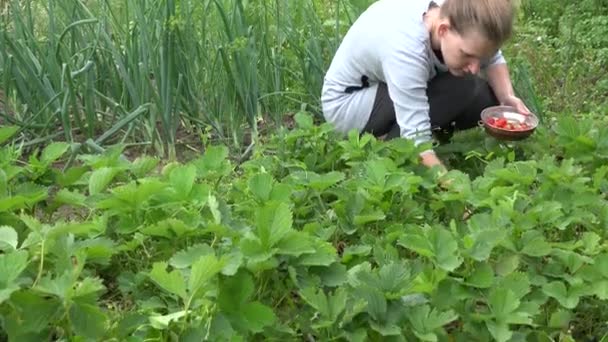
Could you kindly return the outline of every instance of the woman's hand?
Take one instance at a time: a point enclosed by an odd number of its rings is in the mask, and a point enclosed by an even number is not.
[[[514,95],[510,95],[510,96],[505,97],[501,102],[502,105],[514,107],[519,113],[527,115],[532,113],[530,111],[522,100]]]

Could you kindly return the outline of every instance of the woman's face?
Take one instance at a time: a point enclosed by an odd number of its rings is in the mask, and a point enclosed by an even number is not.
[[[444,61],[450,72],[456,76],[462,76],[468,74],[477,74],[480,69],[480,65],[482,60],[490,58],[497,52],[497,46],[486,38],[476,30],[469,31],[462,35],[449,27],[449,23],[439,27],[439,35],[442,53]]]

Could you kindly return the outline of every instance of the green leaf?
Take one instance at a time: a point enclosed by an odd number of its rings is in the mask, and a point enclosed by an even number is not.
[[[240,242],[239,246],[243,254],[246,258],[246,261],[250,263],[254,263],[266,261],[272,257],[276,251],[276,249],[268,249],[263,246],[261,242],[257,237],[251,234],[248,236],[246,235]]]
[[[207,283],[210,280],[218,274],[223,268],[225,263],[224,259],[217,259],[215,255],[210,254],[208,255],[202,256],[199,260],[192,265],[191,273],[189,279],[188,288],[192,296],[196,295],[198,291],[204,287]]]
[[[537,257],[545,256],[551,253],[552,247],[545,239],[541,232],[535,231],[529,231],[524,233],[521,240],[523,247],[521,251],[522,253],[530,256]]]
[[[119,168],[109,167],[103,167],[94,171],[91,175],[89,181],[89,195],[95,195],[105,190],[119,171]]]
[[[334,293],[327,294],[321,289],[317,289],[310,287],[308,287],[300,291],[300,296],[320,314],[325,321],[319,326],[330,326],[335,322],[346,307],[347,294],[345,289],[341,288],[334,291]]]
[[[0,255],[0,287],[9,287],[20,275],[24,271],[28,264],[28,252],[21,250]]]
[[[470,285],[474,287],[481,288],[489,288],[493,284],[494,278],[494,274],[493,270],[490,265],[486,263],[477,264],[474,271],[471,275],[466,282]]]
[[[601,281],[596,281],[591,284],[591,289],[592,293],[596,295],[600,300],[608,300],[608,280],[603,280]]]
[[[231,277],[221,277],[220,279],[218,303],[222,311],[229,313],[239,313],[242,307],[251,297],[254,291],[254,284],[252,276],[247,271],[242,271]]]
[[[72,290],[75,284],[75,276],[71,271],[67,270],[59,276],[54,277],[50,274],[42,278],[39,283],[35,288],[36,290],[47,294],[51,294],[61,298],[64,302],[67,301],[71,298]]]
[[[509,317],[512,313],[516,311],[520,304],[520,301],[517,297],[512,290],[504,288],[495,288],[490,292],[488,300],[492,313],[498,322],[507,322]]]
[[[126,337],[130,336],[135,330],[142,326],[147,322],[148,318],[146,315],[138,313],[130,312],[120,317],[120,320],[116,329],[117,334],[119,339],[125,339],[127,342]]]
[[[63,155],[70,147],[69,143],[61,142],[53,142],[44,148],[42,152],[40,161],[47,165],[53,163]]]
[[[372,247],[368,245],[353,245],[345,248],[342,255],[342,262],[344,263],[348,263],[353,257],[354,256],[367,256],[372,251]]]
[[[414,333],[421,341],[429,341],[434,342],[439,341],[435,331],[447,324],[457,319],[458,315],[453,310],[449,310],[445,312],[439,312],[435,309],[431,309],[428,305],[424,305],[420,306],[417,306],[411,309],[408,318],[413,327]]]
[[[213,249],[206,244],[197,244],[187,248],[186,250],[182,250],[174,254],[172,258],[169,260],[169,264],[173,267],[179,269],[190,267],[195,261],[199,260],[202,256],[210,254],[214,254]]]
[[[314,124],[313,119],[311,115],[303,111],[298,111],[294,116],[294,118],[299,128],[304,130],[308,130],[314,127]]]
[[[212,175],[221,176],[230,172],[230,166],[227,160],[229,153],[228,147],[221,145],[217,145],[215,146],[208,146],[203,156],[192,163],[197,167],[199,176],[203,178]]]
[[[184,166],[179,166],[172,169],[169,176],[170,182],[173,188],[180,197],[181,198],[187,198],[191,191],[194,185],[196,179],[197,173],[196,167],[193,165],[182,165]]]
[[[276,246],[278,249],[277,254],[290,255],[295,256],[299,256],[303,254],[312,253],[316,251],[311,241],[311,236],[306,233],[298,231],[292,231],[287,234]]]
[[[287,204],[283,203],[272,202],[257,211],[257,218],[256,222],[257,234],[264,248],[270,248],[274,246],[288,234],[292,229],[292,214]]]
[[[21,334],[34,332],[36,333],[41,332],[48,328],[49,323],[53,322],[62,311],[61,303],[55,299],[45,299],[30,290],[14,292],[11,298],[11,305],[15,310],[17,322],[7,324],[7,328],[9,335],[14,334]],[[19,330],[13,333],[12,330]]]
[[[568,291],[568,290],[562,281],[555,281],[550,283],[543,285],[542,290],[545,294],[556,299],[562,306],[568,309],[574,309],[578,304],[579,300],[579,296],[572,291]]]
[[[105,288],[101,279],[97,278],[86,277],[80,282],[73,286],[72,293],[72,298],[82,297],[99,292],[104,290]]]
[[[14,228],[7,226],[0,226],[0,250],[4,251],[8,251],[15,250],[18,244],[18,237],[17,233]]]
[[[105,334],[107,327],[107,316],[101,311],[99,307],[93,305],[76,302],[70,306],[70,322],[71,322],[75,333],[93,340],[101,340]]]
[[[490,230],[485,230],[478,232],[473,235],[474,242],[471,248],[468,252],[468,255],[472,258],[477,261],[487,261],[489,258],[492,251],[505,237],[506,233],[502,230],[496,229]]]
[[[0,144],[2,144],[8,140],[10,138],[19,130],[19,126],[4,126],[0,127]]]
[[[567,329],[569,325],[572,316],[572,312],[561,309],[556,310],[551,316],[549,323],[549,327],[559,329]]]
[[[454,271],[463,261],[459,254],[457,241],[449,231],[441,227],[430,227],[425,229],[412,229],[412,232],[404,234],[399,240],[398,244],[406,248],[410,249],[423,256],[431,258],[438,267],[448,271]]]
[[[82,177],[88,170],[88,168],[84,166],[80,167],[72,167],[68,169],[64,172],[57,171],[55,174],[57,184],[63,187],[67,187],[72,185],[79,181]]]
[[[517,254],[510,254],[506,253],[506,254],[501,255],[495,266],[496,275],[497,274],[501,276],[505,276],[513,272],[518,268],[520,259]]]
[[[255,333],[262,332],[264,327],[270,326],[274,324],[276,320],[276,317],[272,309],[258,302],[252,302],[246,304],[243,308],[242,313],[248,324],[248,329]]]
[[[594,263],[593,268],[600,274],[605,278],[608,278],[608,254],[600,254],[602,255],[597,255],[594,260]]]
[[[597,234],[593,232],[584,232],[581,241],[583,242],[584,252],[589,255],[591,255],[596,254],[601,240],[601,237]]]
[[[131,165],[130,169],[134,176],[138,178],[142,178],[152,171],[156,167],[160,161],[157,157],[144,156],[140,156],[135,159]]]
[[[301,255],[298,259],[298,264],[305,266],[328,266],[337,261],[337,254],[335,248],[330,244],[326,242],[322,241],[315,242],[315,252]]]
[[[176,321],[185,316],[187,312],[184,310],[172,313],[171,314],[154,316],[150,316],[149,319],[151,326],[155,328],[160,330],[164,330],[168,328],[171,322]]]
[[[270,174],[266,173],[259,173],[250,178],[248,183],[249,189],[256,199],[261,202],[265,202],[269,200],[271,193],[273,189],[274,180]]]
[[[362,298],[367,304],[366,310],[375,320],[379,320],[386,315],[387,309],[387,303],[386,299],[382,293],[378,289],[365,285],[360,285],[355,291],[354,295],[359,298]]]
[[[462,258],[460,258],[458,251],[458,246],[457,241],[449,231],[441,228],[433,230],[429,235],[429,239],[433,246],[437,264],[438,266],[447,271],[454,271],[462,262]]]
[[[225,264],[221,272],[223,275],[230,276],[236,274],[239,269],[243,264],[243,254],[238,250],[224,256],[223,257],[225,260]]]
[[[490,320],[485,322],[488,329],[491,334],[496,340],[498,342],[505,342],[510,340],[513,334],[510,330],[508,324],[504,322],[498,322]]]
[[[159,286],[165,290],[180,297],[185,300],[187,298],[186,287],[184,280],[181,273],[177,270],[173,270],[172,272],[168,273],[166,270],[167,266],[167,262],[158,262],[153,264],[153,268],[149,274],[149,277]]]
[[[65,188],[58,191],[54,199],[55,203],[59,204],[66,204],[80,206],[85,206],[86,196],[82,194],[76,190],[72,192]]]

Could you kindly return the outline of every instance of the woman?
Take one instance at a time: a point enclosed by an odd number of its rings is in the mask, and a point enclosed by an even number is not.
[[[345,36],[333,59],[325,78],[322,93],[322,105],[325,118],[341,132],[356,129],[389,139],[399,137],[414,139],[416,144],[430,141],[433,133],[439,131],[450,133],[455,129],[465,129],[477,126],[482,109],[499,104],[514,106],[522,113],[530,113],[523,101],[514,94],[506,62],[499,47],[510,37],[513,25],[514,8],[511,0],[379,0],[370,6],[355,22]],[[422,163],[429,167],[445,169],[432,149],[421,153]],[[481,70],[485,73],[485,79],[477,75]]]

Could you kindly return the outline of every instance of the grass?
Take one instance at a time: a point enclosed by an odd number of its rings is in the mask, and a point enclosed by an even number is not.
[[[246,129],[256,133],[258,121],[262,118],[279,122],[284,113],[303,106],[317,112],[323,73],[347,23],[368,1],[351,3],[344,0],[326,3],[318,0],[297,2],[271,1],[251,2],[239,0],[187,1],[142,0],[86,2],[82,1],[23,1],[11,0],[6,2],[8,14],[2,23],[0,41],[0,68],[2,87],[13,109],[14,115],[3,114],[5,121],[22,126],[24,136],[57,138],[55,134],[60,127],[61,138],[69,142],[91,141],[98,145],[129,141],[149,144],[159,154],[174,160],[179,128],[194,136],[210,126],[217,138],[235,146],[242,145]]]

